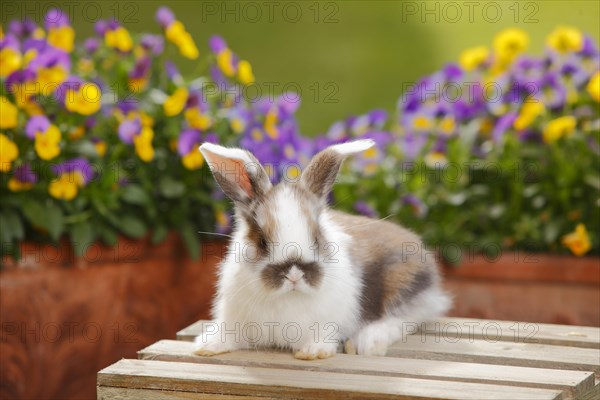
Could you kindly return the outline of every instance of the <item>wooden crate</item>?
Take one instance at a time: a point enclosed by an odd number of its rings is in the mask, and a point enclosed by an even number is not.
[[[244,350],[212,357],[194,356],[191,340],[201,332],[206,321],[200,321],[180,331],[177,340],[162,340],[140,351],[138,360],[122,360],[98,372],[98,399],[238,399],[242,398],[329,399],[345,398],[402,399],[600,399],[600,332],[598,328],[454,318],[445,318],[429,324],[391,347],[386,358],[339,354],[329,359],[310,361],[295,360],[290,351],[260,350]]]

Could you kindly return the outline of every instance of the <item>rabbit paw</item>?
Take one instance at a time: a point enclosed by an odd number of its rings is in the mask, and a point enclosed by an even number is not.
[[[336,353],[336,346],[331,344],[318,343],[314,343],[305,346],[295,353],[294,356],[296,359],[307,360],[323,359],[333,357]]]
[[[203,335],[199,335],[195,340],[194,354],[201,356],[212,356],[229,352],[235,350],[235,346],[230,343],[221,341],[220,335],[209,335],[211,336]]]

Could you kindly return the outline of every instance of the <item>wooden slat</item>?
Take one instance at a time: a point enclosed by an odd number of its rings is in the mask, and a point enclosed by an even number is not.
[[[277,398],[251,396],[220,395],[213,393],[206,394],[190,392],[185,392],[173,390],[157,390],[132,388],[112,387],[99,386],[97,390],[97,400],[115,400],[119,399],[126,400],[138,400],[136,399],[153,400],[216,400],[273,400]]]
[[[458,337],[466,339],[481,339],[499,341],[520,342],[600,349],[600,329],[595,327],[586,327],[537,323],[475,319],[466,318],[441,318],[435,322],[427,323],[421,333],[432,335],[438,335],[452,339]]]
[[[418,334],[424,334],[452,340],[457,338],[468,339],[481,339],[490,341],[517,342],[556,345],[575,347],[600,349],[600,328],[563,325],[544,324],[508,321],[484,320],[464,318],[442,318],[437,321],[426,324]],[[210,321],[199,321],[177,332],[177,339],[191,341],[202,332],[203,323],[210,323]],[[421,327],[421,325],[407,326],[406,331],[411,332]]]
[[[409,335],[402,341],[394,343],[388,350],[388,356],[422,359],[469,362],[500,365],[510,365],[527,367],[561,369],[566,370],[592,371],[596,374],[600,374],[600,350],[560,346],[527,343],[491,342],[484,340],[476,340],[460,339],[451,341],[445,340],[436,340],[436,336]]]
[[[526,387],[533,387],[562,390],[566,399],[588,392],[594,385],[594,374],[590,372],[551,370],[545,369],[440,361],[379,357],[371,357],[340,354],[333,358],[308,362],[294,359],[291,352],[241,351],[210,357],[201,357],[193,354],[193,344],[185,341],[162,340],[138,352],[139,359],[226,365],[304,370],[413,378],[499,384]]]
[[[199,364],[143,360],[128,360],[124,359],[106,368],[98,373],[98,393],[104,397],[106,387],[119,388],[126,388],[130,396],[133,389],[202,393],[202,395],[213,393],[221,395],[243,395],[284,398],[288,399],[301,397],[305,399],[361,398],[382,399],[503,399],[561,399],[561,392],[556,390],[517,387],[472,383],[416,379],[396,377],[369,376],[315,371],[293,370],[220,365]],[[122,397],[117,390],[116,398]]]
[[[421,359],[440,360],[502,365],[570,370],[592,371],[600,375],[600,349],[560,346],[547,344],[527,343],[521,343],[464,338],[448,335],[423,335],[419,333],[407,336],[405,340],[398,342],[391,346],[388,352],[388,356]],[[178,333],[178,339],[183,340],[191,340],[202,332],[203,325],[211,321],[198,321]],[[579,327],[571,327],[575,330]]]

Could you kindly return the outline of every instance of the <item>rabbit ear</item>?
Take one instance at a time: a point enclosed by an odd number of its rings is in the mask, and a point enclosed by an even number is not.
[[[234,201],[239,202],[246,203],[258,196],[265,194],[272,186],[269,178],[263,167],[253,155],[247,151],[235,148],[228,148],[210,143],[203,143],[199,149],[208,163],[210,169],[215,179],[225,194]]]
[[[372,140],[366,139],[334,145],[327,148],[315,155],[305,170],[302,175],[301,180],[308,189],[319,197],[324,198],[328,195],[332,188],[342,163],[346,156],[362,152],[372,147],[376,143]]]

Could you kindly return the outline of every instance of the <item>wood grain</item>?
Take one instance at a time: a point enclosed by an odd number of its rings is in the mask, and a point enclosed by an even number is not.
[[[501,341],[531,343],[590,348],[600,349],[600,328],[525,322],[474,319],[470,318],[455,318],[447,317],[439,319],[435,322],[426,324],[422,330],[424,334],[449,338],[478,339]]]
[[[600,328],[586,327],[510,321],[486,320],[467,318],[456,318],[448,317],[439,319],[434,322],[422,325],[418,324],[412,325],[406,328],[407,333],[419,330],[418,335],[426,335],[438,337],[442,340],[446,339],[451,341],[458,338],[465,339],[477,339],[497,341],[531,343],[600,349]],[[200,320],[181,330],[177,334],[177,339],[191,341],[203,331],[203,324],[211,322]]]
[[[566,399],[588,392],[594,385],[594,374],[590,372],[556,370],[468,363],[382,357],[373,357],[338,354],[333,358],[308,362],[295,359],[290,352],[258,351],[247,350],[224,354],[212,357],[201,357],[193,354],[193,343],[184,341],[162,340],[138,352],[139,359],[211,364],[318,371],[383,376],[390,376],[463,382],[486,383],[525,387],[533,387],[562,390]]]
[[[298,398],[309,399],[367,398],[376,399],[503,399],[561,399],[561,392],[556,390],[503,386],[498,385],[417,379],[397,377],[368,376],[353,374],[263,368],[140,360],[122,360],[98,372],[98,391],[103,394],[103,387],[118,387],[130,389],[161,390],[200,393],[204,394],[265,396],[286,399]]]

